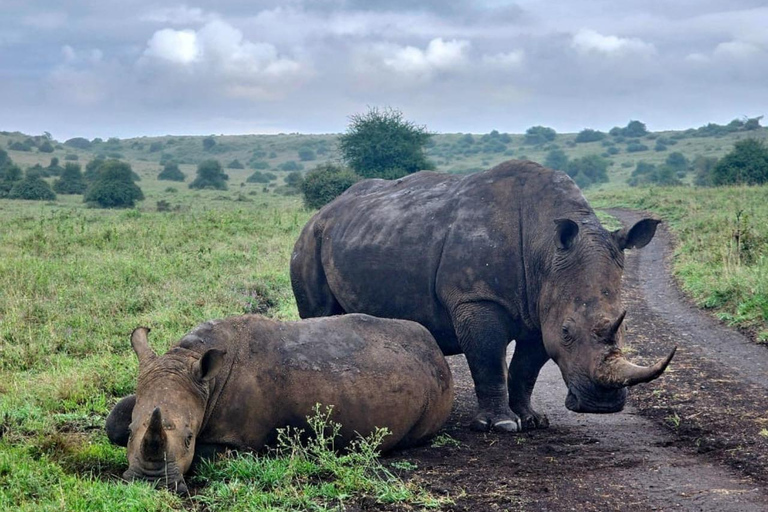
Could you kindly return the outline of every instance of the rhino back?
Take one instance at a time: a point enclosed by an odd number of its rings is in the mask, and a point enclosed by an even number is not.
[[[347,442],[355,437],[355,431],[365,435],[377,426],[387,426],[393,433],[382,448],[386,450],[413,433],[418,425],[431,424],[418,438],[433,433],[447,419],[452,399],[452,383],[449,369],[439,349],[427,331],[416,323],[373,318],[366,315],[350,315],[293,322],[276,322],[261,317],[245,315],[232,320],[226,329],[235,335],[238,349],[231,375],[219,399],[218,411],[209,424],[205,437],[227,444],[257,449],[274,437],[276,427],[290,425],[303,427],[315,404],[334,405],[334,419],[343,425],[342,436]]]

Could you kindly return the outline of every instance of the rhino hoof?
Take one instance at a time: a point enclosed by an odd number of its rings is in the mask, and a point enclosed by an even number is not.
[[[504,419],[497,421],[493,423],[492,429],[496,431],[507,432],[517,432],[522,431],[521,420],[519,418],[515,420],[511,419]]]
[[[539,429],[545,429],[549,427],[549,421],[546,415],[540,414],[531,414],[533,415],[522,416],[522,426],[524,431]]]
[[[520,420],[517,416],[511,417],[507,416],[490,418],[480,413],[472,422],[470,426],[471,429],[476,431],[487,432],[491,430],[502,432],[517,432],[522,431],[522,425]]]

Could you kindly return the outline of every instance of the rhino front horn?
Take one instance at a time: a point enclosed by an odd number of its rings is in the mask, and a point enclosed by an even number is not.
[[[602,364],[598,369],[596,377],[597,382],[605,387],[614,388],[621,388],[649,382],[660,376],[666,369],[675,354],[677,347],[674,347],[668,356],[649,367],[638,366],[630,362],[620,355],[606,360]]]
[[[149,424],[142,441],[141,449],[142,457],[148,461],[162,461],[166,450],[167,440],[166,434],[162,422],[162,415],[159,407],[156,407],[152,413]]]

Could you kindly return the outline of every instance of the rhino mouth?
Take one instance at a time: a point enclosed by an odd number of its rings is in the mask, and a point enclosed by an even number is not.
[[[189,491],[184,479],[177,466],[173,463],[157,467],[147,468],[143,467],[139,468],[135,467],[130,467],[123,475],[123,479],[129,482],[137,480],[141,480],[153,483],[159,488],[164,488],[183,496],[189,495]]]
[[[569,386],[565,404],[566,408],[574,412],[583,413],[603,414],[614,413],[622,411],[625,405],[627,393],[625,388],[588,391],[580,391]]]

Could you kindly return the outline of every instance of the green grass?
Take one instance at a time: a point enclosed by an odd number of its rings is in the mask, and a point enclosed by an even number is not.
[[[754,330],[758,341],[768,341],[768,221],[768,186],[758,187],[730,187],[705,189],[680,187],[632,189],[594,192],[587,194],[594,207],[623,207],[647,210],[656,213],[669,224],[677,240],[673,264],[674,273],[684,289],[700,307],[714,310],[721,319],[732,325]]]
[[[367,495],[382,502],[405,501],[420,509],[437,503],[414,485],[401,483],[375,461],[375,439],[360,445],[359,453],[302,462],[280,453],[265,457],[243,455],[226,459],[203,469],[198,484],[207,483],[196,497],[187,502],[139,483],[126,484],[118,479],[127,466],[125,449],[110,445],[103,430],[106,416],[116,401],[134,390],[138,364],[129,344],[130,331],[139,324],[153,327],[152,345],[161,354],[194,326],[208,319],[257,311],[279,319],[298,319],[287,269],[294,241],[312,213],[303,209],[299,199],[262,192],[262,186],[242,184],[250,171],[231,171],[230,191],[191,191],[180,183],[177,194],[165,192],[169,183],[156,181],[150,173],[140,182],[147,198],[136,210],[90,210],[80,202],[81,196],[62,196],[52,203],[0,200],[4,228],[0,233],[0,510],[179,510],[183,509],[332,510],[346,500]],[[168,198],[181,209],[166,213],[155,212],[155,201]],[[255,482],[276,481],[261,488]]]

